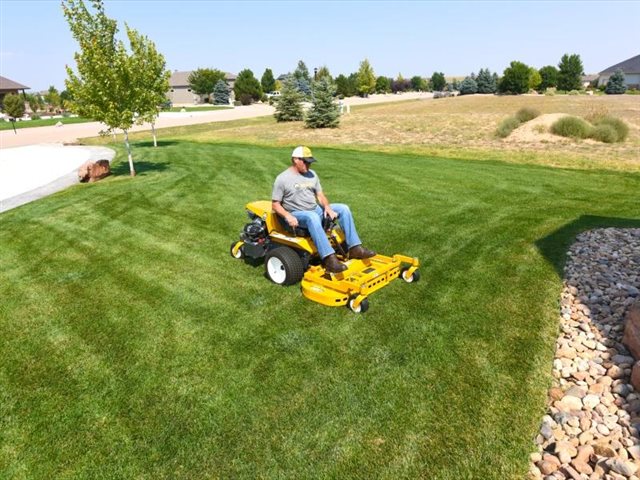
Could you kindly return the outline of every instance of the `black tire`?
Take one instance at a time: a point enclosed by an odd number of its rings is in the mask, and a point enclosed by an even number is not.
[[[406,276],[406,272],[408,271],[409,267],[406,267],[401,270],[401,275],[400,275],[403,280],[408,283],[414,283],[419,281],[420,279],[420,273],[418,270],[414,271],[412,275],[409,277]]]
[[[369,303],[367,298],[363,299],[359,306],[356,308],[353,307],[353,303],[355,299],[355,297],[349,300],[347,305],[350,310],[355,313],[365,313],[369,308]]]
[[[273,282],[280,285],[292,285],[298,283],[302,278],[304,274],[304,265],[302,260],[298,254],[292,249],[285,246],[272,249],[268,252],[265,258],[265,272],[268,278]]]
[[[244,258],[244,244],[240,247],[237,254],[234,254],[233,250],[235,246],[238,242],[236,241],[237,242],[232,242],[230,248],[230,254],[233,258],[240,259]]]

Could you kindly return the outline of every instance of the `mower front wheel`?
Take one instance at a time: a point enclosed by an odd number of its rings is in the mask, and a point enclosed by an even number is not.
[[[280,285],[291,285],[299,282],[302,278],[304,274],[304,267],[303,262],[299,255],[292,249],[285,246],[281,246],[273,249],[267,253],[265,260],[265,268],[266,274],[271,281]]]
[[[420,280],[420,272],[417,270],[412,273],[414,274],[408,275],[408,272],[409,268],[404,268],[401,272],[401,276],[404,281],[408,283],[412,283],[417,282]]]
[[[244,258],[244,243],[235,241],[237,242],[231,242],[230,252],[231,256],[236,259],[240,259]]]
[[[352,312],[357,313],[365,313],[369,308],[369,303],[367,298],[363,299],[357,306],[354,306],[355,304],[356,297],[354,297],[349,300],[348,305],[349,308]]]

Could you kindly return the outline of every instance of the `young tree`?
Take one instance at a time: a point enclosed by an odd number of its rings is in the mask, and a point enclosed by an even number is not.
[[[138,114],[137,124],[147,122],[151,124],[154,147],[157,147],[157,137],[155,129],[156,120],[159,114],[159,107],[166,99],[170,87],[168,81],[171,74],[166,69],[166,63],[163,55],[158,52],[154,44],[146,37],[131,29],[125,24],[128,38],[130,42],[132,53],[130,58],[132,71],[138,72],[132,79],[133,87],[138,93],[135,99],[135,105],[134,112]]]
[[[309,71],[306,65],[303,60],[299,60],[297,67],[293,74],[293,75],[297,81],[298,80],[304,79],[310,86],[312,80],[310,76]]]
[[[491,74],[490,69],[480,69],[476,81],[478,93],[487,94],[491,93],[492,94],[497,91],[497,84],[495,78]]]
[[[276,90],[275,87],[275,79],[273,73],[271,69],[267,68],[264,72],[261,78],[261,86],[264,93],[272,92]]]
[[[581,76],[584,75],[583,65],[580,56],[577,54],[567,55],[569,54],[564,54],[561,59],[560,63],[558,65],[559,70],[558,77],[558,89],[567,91],[574,90],[579,90],[581,87]]]
[[[258,100],[262,97],[263,92],[259,81],[254,76],[253,72],[249,69],[244,69],[239,73],[234,85],[234,91],[236,98],[246,105]]]
[[[74,100],[73,109],[78,114],[104,123],[108,126],[107,133],[117,129],[123,129],[131,175],[135,176],[135,171],[127,132],[135,122],[135,110],[143,103],[138,99],[144,93],[140,91],[140,86],[135,80],[140,73],[137,69],[138,61],[128,54],[122,41],[116,41],[115,36],[118,30],[116,21],[107,17],[102,0],[92,0],[95,13],[90,13],[82,0],[63,0],[62,7],[73,36],[80,46],[80,51],[75,53],[77,73],[67,66],[66,68],[68,77],[65,81],[67,89]],[[130,42],[133,35],[129,35]]]
[[[15,119],[23,116],[25,112],[25,103],[23,98],[19,95],[9,93],[4,97],[3,104],[3,109],[5,113],[9,116],[14,130],[14,134],[18,134],[15,127]]]
[[[297,90],[295,78],[291,77],[283,82],[280,98],[278,100],[274,116],[278,122],[299,121],[303,119],[302,103],[303,95]]]
[[[318,81],[314,82],[313,95],[313,104],[305,119],[306,126],[310,128],[334,128],[338,126],[340,119],[339,107],[334,100],[336,89],[326,77]]]
[[[370,64],[366,57],[360,64],[360,65],[357,77],[357,89],[359,94],[364,97],[371,93],[375,90],[376,78],[373,69]]]
[[[349,96],[349,79],[343,74],[341,74],[336,77],[335,81],[336,85],[336,92],[338,96],[346,97]]]
[[[509,68],[508,66],[505,70],[503,76],[499,84],[499,91],[502,93],[520,94],[528,92],[530,68],[525,64],[518,61],[512,61]]]
[[[39,94],[35,93],[37,94],[27,94],[26,96],[28,105],[34,115],[35,114],[43,107],[43,101]]]
[[[426,91],[427,89],[427,81],[423,78],[420,76],[413,76],[410,81],[411,87],[412,90],[417,91]]]
[[[430,81],[433,91],[441,91],[445,88],[446,84],[445,75],[441,72],[434,72],[431,77]]]
[[[542,81],[541,75],[540,74],[537,69],[533,68],[535,67],[530,67],[528,84],[529,90],[537,90]]]
[[[225,73],[217,69],[199,68],[189,75],[188,80],[189,85],[192,91],[197,94],[206,96],[205,101],[210,102],[210,97],[215,87],[216,83],[220,80],[225,80]]]
[[[376,80],[375,92],[380,94],[381,93],[387,93],[391,91],[391,84],[392,80],[387,77],[383,76],[379,76]]]
[[[216,84],[214,88],[213,95],[215,105],[228,105],[229,103],[230,90],[226,82],[220,79]]]
[[[624,94],[627,89],[625,82],[625,75],[621,69],[617,69],[613,75],[611,75],[606,84],[605,93],[610,94]]]
[[[316,76],[315,81],[319,81],[325,78],[329,79],[330,82],[333,83],[333,79],[329,70],[328,67],[323,65],[323,66],[318,69]]]
[[[476,80],[469,76],[468,76],[459,84],[458,89],[460,91],[460,95],[473,94],[477,93],[478,87]]]
[[[60,95],[58,91],[55,86],[51,85],[48,90],[44,97],[45,102],[49,105],[49,111],[55,111],[61,107],[61,102]]]
[[[548,88],[556,87],[558,80],[558,71],[556,67],[552,66],[543,66],[539,71],[541,82],[538,88],[542,91],[544,91]]]

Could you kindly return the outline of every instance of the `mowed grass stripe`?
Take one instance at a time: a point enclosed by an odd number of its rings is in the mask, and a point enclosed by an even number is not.
[[[590,223],[640,225],[640,210],[634,195],[640,185],[639,175],[580,171],[345,150],[314,149],[317,170],[330,200],[350,204],[365,244],[385,254],[402,253],[421,258],[422,281],[410,286],[398,281],[372,295],[370,312],[361,316],[315,304],[303,298],[297,286],[284,288],[268,283],[261,267],[231,259],[227,251],[246,221],[244,206],[248,201],[270,198],[273,178],[289,164],[290,147],[267,148],[248,145],[195,143],[171,140],[154,149],[146,143],[133,144],[139,175],[131,180],[121,147],[112,177],[96,184],[79,186],[0,215],[0,352],[0,390],[3,400],[0,420],[2,427],[1,472],[29,477],[258,478],[521,478],[525,471],[543,405],[557,324],[558,260],[568,236],[557,237],[550,257],[535,244],[566,225],[579,225],[584,215],[603,217]]]

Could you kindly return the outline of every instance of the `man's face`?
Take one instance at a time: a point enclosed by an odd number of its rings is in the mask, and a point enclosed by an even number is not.
[[[299,158],[294,158],[294,165],[299,173],[303,174],[308,172],[309,170],[309,163],[305,162],[303,159]]]

